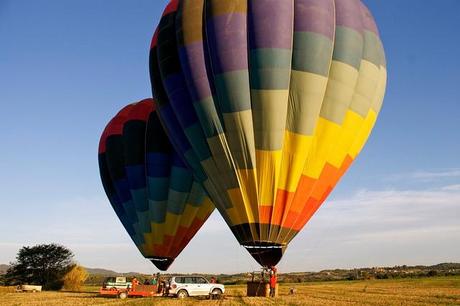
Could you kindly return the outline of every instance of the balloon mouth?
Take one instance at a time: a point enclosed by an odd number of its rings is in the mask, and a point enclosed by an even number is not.
[[[255,241],[253,242],[245,243],[242,245],[261,266],[266,267],[270,267],[275,266],[278,264],[282,257],[286,248],[286,245],[268,242]]]
[[[152,257],[148,258],[158,269],[162,271],[166,271],[174,261],[174,258],[162,257]]]

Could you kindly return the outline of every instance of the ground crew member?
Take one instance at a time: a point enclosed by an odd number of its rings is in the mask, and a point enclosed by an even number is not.
[[[158,283],[157,277],[155,275],[151,275],[153,276],[150,282],[150,285],[157,285]]]
[[[274,267],[272,267],[270,271],[270,277],[269,281],[270,285],[270,297],[275,297],[276,286],[277,282],[277,275],[276,268]]]

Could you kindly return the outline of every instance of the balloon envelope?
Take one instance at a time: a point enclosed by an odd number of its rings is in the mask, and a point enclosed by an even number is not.
[[[102,182],[110,202],[121,222],[142,254],[149,259],[161,270],[166,270],[202,226],[214,209],[214,206],[199,183],[194,180],[193,174],[172,147],[159,121],[153,99],[147,99],[123,108],[108,124],[101,137],[99,148],[99,165]]]
[[[386,67],[384,51],[374,19],[363,3],[358,0],[205,0],[172,0],[166,8],[153,38],[150,53],[150,69],[152,86],[157,102],[159,115],[178,152],[189,164],[238,240],[262,266],[272,266],[279,262],[288,244],[310,219],[327,197],[355,159],[367,141],[381,108],[386,85]]]

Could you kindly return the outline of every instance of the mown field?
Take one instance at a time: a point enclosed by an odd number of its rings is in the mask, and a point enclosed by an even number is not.
[[[0,305],[112,305],[460,305],[460,277],[440,277],[436,278],[389,280],[333,282],[321,282],[297,284],[282,284],[280,288],[280,297],[274,299],[245,297],[245,286],[227,286],[227,295],[221,300],[215,301],[193,298],[182,300],[171,298],[154,298],[121,300],[113,298],[104,298],[97,295],[97,288],[86,287],[84,292],[80,293],[64,292],[17,293],[11,288],[0,287]],[[296,288],[296,292],[293,296],[288,294],[290,287]]]

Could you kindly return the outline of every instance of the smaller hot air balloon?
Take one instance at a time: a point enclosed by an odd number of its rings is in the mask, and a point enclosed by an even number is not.
[[[156,113],[154,101],[150,98],[137,103],[131,104],[122,109],[108,124],[101,137],[98,154],[100,173],[104,189],[112,206],[124,227],[143,256],[152,261],[159,270],[167,270],[174,260],[187,245],[214,210],[214,206],[200,184],[195,181],[193,174],[178,154],[173,149]]]

